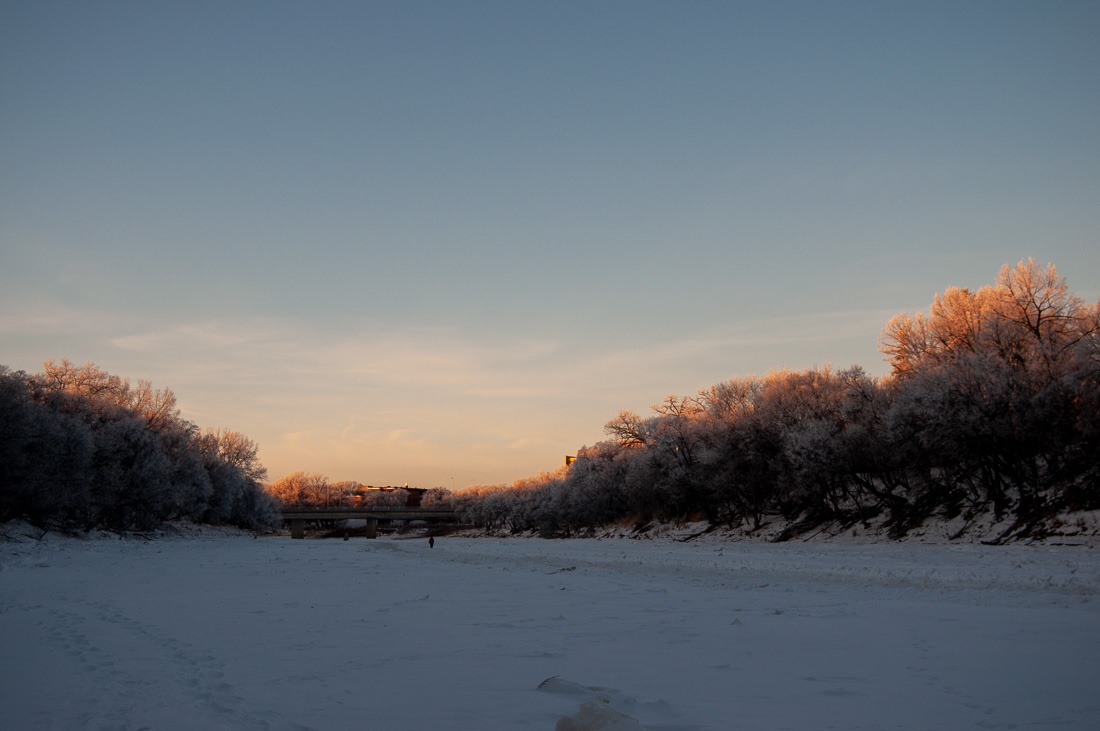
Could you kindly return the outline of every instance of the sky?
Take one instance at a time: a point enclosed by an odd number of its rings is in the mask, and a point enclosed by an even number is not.
[[[1093,2],[185,2],[0,2],[0,365],[38,373],[44,360],[66,358],[174,391],[184,416],[202,427],[237,429],[255,440],[272,479],[299,470],[362,483],[455,487],[508,482],[558,467],[566,454],[606,438],[602,426],[624,408],[644,413],[667,394],[687,395],[729,378],[789,368],[862,366],[874,376],[888,373],[877,339],[892,314],[926,310],[937,291],[992,284],[1000,267],[1028,257],[1055,264],[1076,295],[1100,300],[1100,4]]]

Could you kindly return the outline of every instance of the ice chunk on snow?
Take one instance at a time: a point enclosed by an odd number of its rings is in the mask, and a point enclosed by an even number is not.
[[[621,697],[620,693],[611,689],[594,686],[587,686],[556,676],[551,676],[538,685],[539,691],[565,695],[582,696],[590,699],[581,704],[577,714],[559,719],[554,731],[644,731],[645,727],[634,718],[612,707],[616,702],[620,705],[635,703],[632,698]]]
[[[643,726],[635,719],[627,715],[620,713],[599,700],[595,700],[581,704],[578,712],[572,716],[560,718],[555,727],[555,731],[645,731]]]
[[[539,684],[537,689],[541,691],[560,694],[590,695],[598,688],[591,688],[572,681],[567,680],[557,676],[552,676],[543,681]]]

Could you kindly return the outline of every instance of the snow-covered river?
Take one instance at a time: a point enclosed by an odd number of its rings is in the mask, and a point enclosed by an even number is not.
[[[442,538],[431,549],[424,540],[292,540],[207,534],[154,540],[77,540],[60,537],[0,543],[0,726],[6,729],[173,729],[562,730],[817,729],[1100,728],[1100,551],[1085,547],[781,544],[651,541]]]

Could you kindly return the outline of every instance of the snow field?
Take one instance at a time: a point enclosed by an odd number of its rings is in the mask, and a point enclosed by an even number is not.
[[[649,541],[443,538],[431,550],[424,540],[304,540],[207,534],[196,537],[83,541],[58,537],[0,543],[0,707],[5,708],[5,729],[413,729],[583,731],[824,728],[1100,728],[1100,701],[1096,697],[1100,633],[1100,562],[1094,549],[1073,547],[785,544]]]

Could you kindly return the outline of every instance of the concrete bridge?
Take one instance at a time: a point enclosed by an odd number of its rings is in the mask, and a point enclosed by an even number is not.
[[[306,521],[358,519],[366,521],[366,538],[376,538],[378,521],[407,520],[434,522],[456,522],[457,518],[452,508],[431,508],[398,506],[362,507],[304,507],[284,506],[280,511],[283,522],[290,524],[292,538],[300,539],[304,537],[304,530]]]

